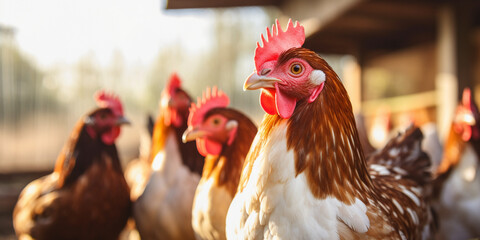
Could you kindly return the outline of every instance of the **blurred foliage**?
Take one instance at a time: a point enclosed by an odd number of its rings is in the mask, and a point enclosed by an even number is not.
[[[274,8],[235,8],[233,9],[218,9],[201,12],[211,18],[212,25],[206,28],[203,42],[193,46],[188,45],[196,41],[187,41],[179,36],[172,36],[178,39],[160,48],[156,58],[153,62],[134,62],[125,58],[121,50],[112,51],[110,60],[102,64],[98,61],[96,52],[88,52],[72,63],[60,62],[52,66],[40,68],[17,48],[14,36],[0,35],[1,50],[0,65],[0,97],[1,101],[0,122],[0,159],[10,159],[16,161],[0,161],[0,169],[51,168],[56,157],[76,121],[94,107],[93,93],[100,89],[110,90],[119,95],[124,105],[125,114],[133,122],[132,126],[122,128],[122,134],[117,145],[124,161],[128,161],[138,154],[139,135],[144,131],[145,115],[150,114],[154,117],[158,115],[158,102],[162,91],[171,73],[175,71],[181,77],[184,89],[196,100],[207,87],[217,86],[229,95],[231,102],[230,106],[239,109],[249,116],[258,124],[265,113],[258,103],[259,91],[243,91],[243,84],[246,78],[254,69],[254,51],[261,33],[265,33],[265,26],[269,26],[280,13]],[[342,59],[334,56],[324,56],[341,76]],[[22,151],[26,146],[30,146],[28,151]]]
[[[0,43],[0,123],[9,125],[19,127],[23,119],[32,117],[39,112],[50,112],[58,110],[59,105],[53,96],[53,91],[44,87],[43,82],[43,78],[44,74],[27,58],[23,56],[16,46],[6,43]]]
[[[258,105],[258,91],[243,92],[243,81],[254,69],[253,56],[256,42],[260,40],[260,35],[279,13],[275,8],[238,8],[234,9],[217,9],[202,12],[202,18],[206,17],[211,18],[212,25],[205,29],[205,39],[197,46],[188,45],[195,41],[186,41],[180,36],[171,36],[178,39],[160,48],[154,62],[133,62],[129,59],[125,59],[121,50],[113,51],[109,62],[100,64],[95,51],[88,52],[74,62],[60,62],[47,67],[40,67],[26,54],[22,54],[21,46],[17,46],[14,33],[0,32],[0,160],[4,159],[9,161],[0,161],[0,171],[11,169],[50,169],[58,153],[76,121],[94,106],[93,93],[101,88],[113,91],[119,95],[124,105],[126,116],[133,122],[132,126],[124,128],[117,145],[124,161],[128,161],[138,153],[139,136],[144,129],[145,114],[157,115],[160,95],[170,74],[176,71],[182,79],[184,87],[195,100],[207,86],[217,86],[231,97],[231,106],[241,110],[251,117],[258,123],[264,113]],[[29,151],[23,151],[27,145]],[[42,59],[35,59],[41,63]]]

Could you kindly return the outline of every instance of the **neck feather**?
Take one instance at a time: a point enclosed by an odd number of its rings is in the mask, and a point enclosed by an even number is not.
[[[164,150],[165,146],[168,135],[171,130],[175,132],[176,140],[180,153],[182,157],[182,163],[186,166],[193,172],[198,173],[200,176],[202,173],[204,162],[204,158],[197,151],[195,142],[191,142],[185,143],[182,142],[182,136],[187,127],[186,120],[180,127],[176,127],[172,125],[168,126],[165,123],[163,113],[157,119],[155,123],[153,131],[151,147],[149,159],[149,164],[152,164],[155,157],[159,152]],[[186,113],[182,113],[181,114],[186,116]],[[187,119],[185,116],[183,119]]]
[[[328,197],[334,197],[343,202],[350,204],[354,203],[356,197],[365,200],[359,192],[367,192],[374,187],[368,173],[363,151],[361,146],[350,101],[347,93],[337,76],[330,68],[323,71],[327,74],[328,82],[319,96],[314,102],[309,103],[305,100],[298,101],[296,108],[292,116],[288,121],[287,136],[287,149],[295,151],[295,168],[296,174],[305,173],[308,181],[309,187],[315,197],[322,199]],[[240,181],[238,190],[242,191],[249,177],[253,163],[263,149],[264,144],[268,141],[272,131],[283,119],[277,115],[267,115],[266,115],[260,127],[257,136],[257,144],[253,146],[247,157],[244,172]]]
[[[355,198],[361,196],[360,192],[366,192],[373,187],[367,170],[366,163],[356,127],[355,121],[350,101],[347,94],[340,81],[335,76],[329,76],[328,81],[319,97],[312,104],[304,100],[298,102],[294,114],[289,120],[287,134],[287,147],[295,151],[295,168],[297,175],[303,172],[305,173],[311,190],[314,196],[321,199],[331,196],[349,204],[355,202]]]
[[[222,112],[222,114],[229,117],[229,119],[236,119],[239,124],[234,141],[229,145],[225,143],[223,144],[221,152],[219,156],[207,156],[202,177],[216,177],[216,183],[220,186],[225,186],[232,196],[233,197],[237,189],[246,156],[251,146],[253,139],[257,132],[257,128],[253,122],[247,117],[241,113],[233,109],[227,109],[219,109],[218,112]]]
[[[151,147],[149,158],[149,164],[152,164],[155,157],[158,153],[160,151],[164,149],[166,139],[168,135],[169,127],[165,125],[164,117],[162,113],[156,120],[153,130],[152,138]]]
[[[63,148],[57,159],[54,172],[59,175],[59,179],[57,183],[58,188],[68,185],[74,182],[92,166],[95,162],[101,163],[105,158],[103,153],[108,155],[112,162],[113,169],[119,173],[123,173],[117,150],[115,144],[109,145],[104,144],[98,137],[93,138],[88,134],[82,118],[76,125],[69,138]]]

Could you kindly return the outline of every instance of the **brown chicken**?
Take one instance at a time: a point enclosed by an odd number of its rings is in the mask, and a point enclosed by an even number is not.
[[[227,108],[229,101],[229,97],[214,87],[211,91],[208,87],[201,100],[191,107],[189,118],[189,127],[183,135],[184,142],[196,140],[197,148],[205,158],[205,164],[200,182],[197,187],[193,204],[192,223],[197,239],[214,240],[226,239],[225,230],[225,221],[228,208],[237,188],[244,161],[257,130],[255,124],[244,114],[232,108]]]
[[[119,234],[124,227],[130,214],[131,206],[128,186],[124,178],[115,142],[120,133],[120,125],[129,123],[123,116],[122,104],[117,96],[100,91],[95,96],[98,108],[94,110],[79,120],[64,147],[57,160],[54,172],[28,184],[22,192],[15,207],[13,215],[13,221],[16,233],[19,239],[43,239],[47,240],[58,239],[117,239]]]
[[[428,237],[431,220],[431,214],[424,187],[430,180],[428,156],[420,149],[422,134],[418,129],[411,129],[395,139],[379,153],[388,159],[379,158],[367,164],[358,135],[349,97],[339,78],[327,62],[314,52],[301,47],[305,39],[303,27],[290,21],[285,32],[277,24],[267,31],[267,38],[262,37],[263,46],[257,45],[255,56],[256,71],[249,76],[243,88],[248,90],[261,89],[260,103],[266,114],[246,159],[238,190],[230,206],[227,216],[226,232],[229,239],[417,239]]]

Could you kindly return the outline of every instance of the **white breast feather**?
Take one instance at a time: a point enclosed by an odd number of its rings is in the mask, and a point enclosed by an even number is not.
[[[157,154],[154,160],[159,167],[152,174],[147,184],[143,193],[134,204],[134,217],[139,229],[146,229],[146,233],[152,238],[156,238],[168,236],[172,238],[180,238],[194,234],[190,224],[185,224],[185,220],[190,221],[191,217],[193,200],[196,188],[200,179],[199,175],[190,171],[187,167],[182,164],[181,155],[178,148],[174,131],[170,131],[167,138],[164,152]]]
[[[192,213],[192,225],[198,239],[211,240],[217,240],[226,239],[225,232],[225,221],[228,208],[230,205],[232,198],[230,194],[224,186],[220,187],[214,183],[214,178],[210,178],[205,181],[202,180],[199,184],[196,191]]]
[[[227,239],[339,239],[337,225],[339,219],[356,231],[365,233],[369,227],[369,220],[366,214],[366,207],[358,198],[353,205],[345,205],[334,198],[328,198],[320,200],[314,197],[309,189],[306,176],[302,173],[295,177],[294,156],[294,151],[287,151],[286,138],[286,120],[281,123],[272,132],[258,157],[254,162],[251,174],[243,191],[237,194],[234,198],[227,214]]]
[[[363,233],[367,232],[369,227],[370,227],[370,223],[367,215],[366,214],[367,208],[364,203],[360,200],[356,198],[354,203],[352,205],[348,205],[338,202],[339,205],[338,210],[339,208],[338,216],[342,221],[355,231],[358,232]]]

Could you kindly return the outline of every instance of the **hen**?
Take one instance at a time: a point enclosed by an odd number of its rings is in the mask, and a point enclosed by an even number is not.
[[[480,113],[471,95],[470,89],[465,89],[463,93],[462,102],[458,107],[456,112],[455,117],[446,140],[443,159],[437,172],[437,176],[435,180],[435,194],[438,198],[437,209],[440,220],[440,239],[465,239],[474,238],[480,236],[480,231],[478,224],[480,221],[480,178],[478,174],[480,163]]]
[[[160,106],[161,110],[154,127],[150,157],[152,172],[143,192],[134,203],[134,216],[137,228],[142,239],[194,239],[194,233],[191,225],[192,205],[195,191],[203,169],[204,159],[198,152],[194,142],[182,144],[182,134],[187,128],[187,122],[191,100],[189,96],[181,87],[181,82],[177,75],[173,74],[162,94]]]
[[[212,90],[208,89],[196,105],[192,104],[189,117],[188,127],[183,136],[184,142],[196,140],[197,148],[205,158],[205,164],[200,182],[197,187],[193,204],[192,225],[198,239],[206,239],[210,240],[221,239],[226,239],[225,230],[225,221],[228,208],[237,188],[244,160],[257,130],[255,124],[246,116],[237,110],[227,107],[229,103],[229,97],[214,87]]]
[[[13,221],[16,233],[19,239],[116,239],[125,225],[130,214],[131,203],[129,197],[129,189],[124,178],[117,150],[114,142],[120,133],[120,125],[128,122],[123,116],[122,104],[117,97],[102,91],[95,95],[98,108],[81,118],[78,122],[60,154],[57,160],[54,172],[28,184],[22,192],[15,207],[13,215]]]
[[[263,46],[257,45],[255,56],[256,71],[246,79],[244,88],[250,90],[261,89],[260,102],[266,114],[246,158],[237,193],[232,201],[227,216],[226,230],[228,239],[351,239],[371,238],[380,239],[419,239],[428,235],[430,220],[429,203],[425,200],[423,185],[430,181],[428,156],[420,149],[422,134],[418,129],[411,129],[388,144],[379,157],[367,165],[360,143],[349,97],[338,76],[326,62],[314,52],[301,47],[305,39],[303,27],[290,21],[285,32],[278,28],[278,20],[271,33],[267,27],[267,40],[262,36]]]

